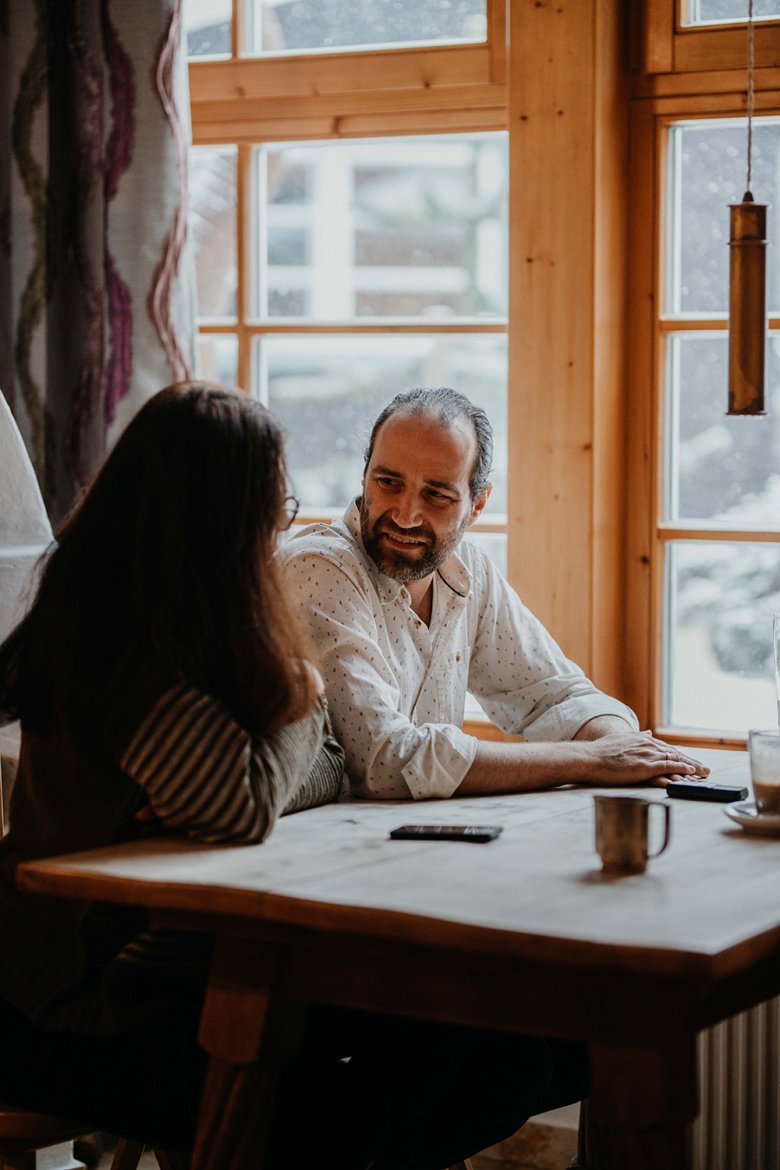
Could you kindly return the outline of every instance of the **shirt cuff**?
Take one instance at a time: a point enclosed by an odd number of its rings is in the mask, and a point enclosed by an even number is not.
[[[586,723],[599,716],[608,715],[616,716],[626,721],[629,727],[635,731],[640,728],[636,715],[629,707],[618,700],[606,695],[602,695],[597,698],[591,696],[573,697],[552,707],[526,728],[523,734],[525,739],[530,742],[571,740]]]
[[[451,725],[427,724],[417,730],[424,733],[423,741],[403,768],[401,773],[413,799],[419,800],[451,797],[471,767],[477,751],[477,739]]]

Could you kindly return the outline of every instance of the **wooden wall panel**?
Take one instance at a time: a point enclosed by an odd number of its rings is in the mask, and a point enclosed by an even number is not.
[[[509,574],[524,598],[572,656],[606,688],[618,690],[621,648],[616,634],[619,608],[623,465],[622,400],[624,373],[624,217],[620,200],[624,178],[626,101],[620,22],[622,6],[611,0],[583,0],[567,5],[521,1],[511,5],[509,92],[511,216],[510,237],[510,547]]]
[[[625,605],[624,572],[626,378],[627,250],[627,219],[629,196],[626,183],[628,152],[628,79],[620,64],[625,58],[626,30],[616,18],[621,6],[611,4],[596,12],[595,152],[593,322],[593,424],[594,428],[592,558],[593,594],[591,608],[591,674],[606,691],[623,696],[624,648],[622,636]]]
[[[656,289],[658,213],[655,162],[657,129],[654,113],[645,103],[635,103],[631,116],[628,190],[631,206],[628,258],[628,300],[631,305],[628,338],[627,395],[627,458],[625,547],[626,555],[626,605],[624,611],[624,694],[645,727],[650,725],[656,712],[656,678],[660,655],[660,624],[653,608],[658,581],[654,581],[657,474],[655,387],[658,376],[656,342]]]

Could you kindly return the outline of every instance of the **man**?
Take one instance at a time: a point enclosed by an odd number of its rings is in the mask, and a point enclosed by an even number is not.
[[[633,711],[600,691],[569,660],[483,553],[461,537],[486,506],[491,490],[492,429],[485,413],[453,389],[441,388],[400,393],[376,419],[367,449],[362,494],[333,526],[313,525],[291,539],[281,552],[286,578],[318,653],[336,735],[344,746],[353,791],[365,797],[418,799],[548,788],[567,783],[615,785],[706,775],[708,769],[647,732],[640,733]],[[472,691],[492,720],[509,733],[523,734],[525,743],[498,743],[479,740],[461,731],[466,691]]]

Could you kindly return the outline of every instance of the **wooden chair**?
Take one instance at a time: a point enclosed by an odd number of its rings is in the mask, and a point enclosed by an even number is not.
[[[89,1132],[93,1127],[84,1123],[0,1104],[0,1170],[36,1170],[36,1152],[47,1147],[69,1142]],[[142,1143],[120,1138],[111,1165],[111,1170],[137,1170],[144,1147]],[[183,1152],[153,1148],[160,1170],[187,1170],[190,1156]]]
[[[35,1170],[36,1163],[35,1154],[37,1150],[71,1141],[90,1130],[90,1126],[45,1114],[18,1109],[12,1106],[0,1106],[0,1170]]]

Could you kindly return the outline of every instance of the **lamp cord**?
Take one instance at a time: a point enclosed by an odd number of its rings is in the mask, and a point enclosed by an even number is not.
[[[747,172],[745,201],[752,201],[753,197],[751,193],[752,167],[752,148],[753,118],[755,97],[754,90],[754,37],[753,0],[748,0],[748,58],[747,81],[747,106],[748,124],[747,147]]]

